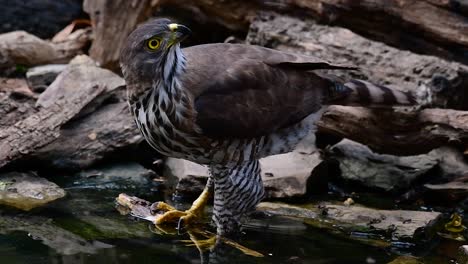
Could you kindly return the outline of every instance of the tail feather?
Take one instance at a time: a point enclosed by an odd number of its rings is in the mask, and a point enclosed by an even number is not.
[[[333,81],[333,85],[329,88],[329,98],[330,103],[335,104],[369,106],[380,106],[403,105],[416,105],[417,103],[415,96],[409,92],[404,92],[384,86],[378,85],[362,80],[351,80],[351,81],[344,83]]]

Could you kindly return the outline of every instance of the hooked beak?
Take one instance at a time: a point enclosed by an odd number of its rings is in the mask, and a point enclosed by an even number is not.
[[[172,41],[171,46],[174,44],[182,41],[190,35],[191,35],[192,31],[187,27],[186,26],[174,23],[172,23],[168,25],[169,30],[172,32]]]

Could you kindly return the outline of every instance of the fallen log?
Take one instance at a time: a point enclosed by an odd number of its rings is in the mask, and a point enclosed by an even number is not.
[[[462,1],[429,0],[407,1],[392,0],[388,1],[372,0],[357,1],[341,0],[274,0],[266,2],[270,5],[274,5],[278,10],[291,11],[301,11],[325,23],[346,27],[360,34],[382,42],[418,53],[435,55],[467,64],[468,58],[465,53],[468,46],[468,22],[466,18],[467,4]]]
[[[60,129],[60,137],[49,144],[37,150],[30,158],[43,166],[64,170],[81,170],[90,167],[96,163],[112,156],[120,155],[129,161],[131,147],[136,148],[143,139],[140,134],[131,115],[126,102],[109,103],[101,106],[94,112],[82,118],[71,121],[65,126]]]
[[[89,64],[89,60],[81,60],[78,58],[67,67],[51,85],[49,88],[54,91],[53,96],[46,90],[40,97],[45,99],[38,101],[43,103],[38,112],[22,120],[18,120],[15,124],[6,128],[0,129],[0,168],[11,162],[30,155],[40,148],[43,147],[57,139],[60,135],[60,127],[81,113],[100,95],[106,91],[116,89],[116,87],[108,87],[111,85],[122,86],[123,80],[116,75],[117,81],[113,83],[104,77],[113,73]]]
[[[30,115],[34,114],[38,110],[34,107],[36,96],[28,87],[26,80],[22,79],[14,79],[0,78],[0,130],[4,129],[25,118]]]
[[[421,111],[410,111],[407,109],[369,109],[361,107],[331,106],[324,114],[322,118],[318,123],[319,131],[332,134],[351,139],[366,145],[376,152],[400,155],[413,155],[426,153],[435,148],[447,145],[454,145],[458,147],[468,147],[468,111],[460,111],[444,109],[425,109]]]
[[[91,41],[91,28],[86,28],[84,29],[79,29],[68,36],[65,40],[58,42],[52,42],[41,39],[24,31],[16,31],[3,34],[0,34],[0,71],[19,65],[26,66],[32,66],[45,64],[66,63],[77,55],[82,54]]]

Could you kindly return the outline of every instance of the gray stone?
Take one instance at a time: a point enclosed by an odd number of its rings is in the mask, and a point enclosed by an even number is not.
[[[419,234],[419,230],[424,230],[425,234],[429,234],[429,230],[441,219],[441,213],[437,212],[412,211],[406,210],[381,210],[357,206],[347,206],[325,203],[318,205],[311,205],[303,207],[299,207],[280,203],[270,203],[266,202],[258,204],[257,209],[266,212],[277,215],[302,218],[309,224],[319,228],[334,229],[341,228],[348,231],[384,231],[390,235],[392,239],[414,238]]]
[[[410,187],[411,183],[427,173],[438,165],[438,159],[430,155],[405,156],[401,157],[389,155],[376,154],[367,147],[361,144],[345,139],[334,146],[331,150],[331,157],[339,161],[341,173],[341,177],[346,180],[357,182],[367,187],[382,189],[388,191],[400,191],[406,188]]]
[[[45,90],[67,66],[66,64],[52,64],[46,65],[38,66],[31,68],[27,71],[26,76],[30,89],[36,92],[41,92]]]
[[[24,210],[29,210],[38,207],[65,196],[65,191],[57,185],[43,178],[36,177],[31,173],[27,173],[11,172],[0,176],[0,204],[2,204],[18,208]]]
[[[468,163],[465,159],[462,152],[453,147],[445,146],[440,148],[432,150],[428,155],[438,160],[438,165],[440,173],[440,177],[445,179],[452,180],[459,177],[464,175],[468,175]]]
[[[307,181],[312,175],[313,169],[322,161],[318,153],[309,154],[305,154],[297,152],[288,153],[269,157],[260,160],[262,171],[262,178],[266,193],[266,198],[284,198],[299,197],[305,195],[307,190]],[[195,194],[200,193],[203,189],[209,176],[209,172],[207,167],[185,160],[172,158],[168,158],[165,163],[166,173],[172,176],[176,179],[176,191],[180,193],[191,194]]]
[[[135,162],[120,162],[116,163],[106,164],[76,173],[77,178],[73,182],[73,187],[78,188],[105,189],[117,189],[121,190],[128,189],[137,189],[147,187],[151,181],[157,174],[151,170],[145,168],[141,165]]]

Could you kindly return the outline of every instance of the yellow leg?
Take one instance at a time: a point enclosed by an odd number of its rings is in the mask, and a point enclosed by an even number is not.
[[[204,209],[210,197],[211,193],[209,188],[205,188],[201,195],[194,201],[190,209],[186,211],[181,211],[177,210],[173,207],[167,204],[162,202],[155,203],[151,206],[151,210],[155,213],[161,212],[165,212],[157,216],[154,222],[157,225],[168,223],[181,223],[181,222],[185,225],[190,225],[196,222],[203,218]]]

